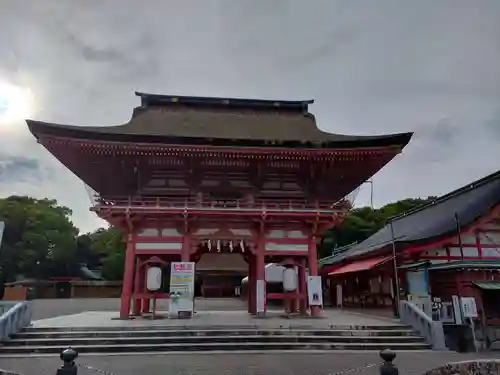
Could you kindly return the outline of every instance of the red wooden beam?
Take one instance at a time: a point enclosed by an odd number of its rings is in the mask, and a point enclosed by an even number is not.
[[[266,250],[264,253],[265,256],[304,256],[308,254],[308,252],[307,250],[301,251],[292,250],[286,251],[281,250],[277,251],[276,250],[268,251]]]
[[[493,257],[471,256],[464,256],[462,259],[462,256],[422,256],[418,258],[421,260],[447,260],[451,261],[464,260],[496,260],[500,261],[500,255],[499,253],[499,257]]]
[[[306,245],[310,242],[308,238],[291,238],[287,237],[285,238],[266,238],[266,243],[272,243],[290,245],[302,244]]]
[[[136,239],[136,243],[179,243],[183,242],[183,236],[137,236]]]
[[[500,228],[480,228],[475,230],[477,231],[475,232],[480,233],[500,233]]]
[[[140,255],[176,255],[181,256],[181,250],[165,250],[147,249],[141,250],[143,249],[135,249],[135,254]]]
[[[483,254],[483,246],[480,239],[479,234],[478,232],[475,232],[475,236],[476,246],[478,253],[478,254],[481,258]]]
[[[113,152],[118,149],[129,150],[133,152],[150,152],[156,156],[161,156],[162,152],[166,155],[176,154],[177,155],[191,157],[199,153],[208,153],[216,155],[221,154],[230,153],[238,155],[245,154],[254,154],[265,155],[272,154],[295,155],[303,155],[308,153],[315,155],[330,155],[334,154],[344,156],[356,156],[363,155],[376,156],[380,154],[393,153],[401,153],[401,147],[396,145],[383,147],[368,147],[328,149],[309,148],[293,149],[274,147],[248,147],[226,146],[196,145],[182,146],[184,145],[156,145],[140,143],[136,143],[109,141],[89,140],[84,141],[72,138],[52,136],[40,136],[38,141],[47,147],[56,144],[67,146],[85,146],[80,150],[90,150],[91,146],[102,152]]]
[[[479,243],[482,248],[499,248],[500,250],[500,244],[483,243]],[[462,247],[465,248],[476,248],[478,247],[477,243],[473,244],[462,244]],[[448,247],[453,247],[457,248],[461,246],[458,244],[449,244]]]

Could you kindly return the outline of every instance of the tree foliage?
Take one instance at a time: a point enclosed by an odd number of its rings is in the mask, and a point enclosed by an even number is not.
[[[5,221],[5,227],[0,255],[0,264],[3,278],[8,281],[20,274],[30,277],[46,277],[54,273],[64,275],[74,272],[75,262],[76,240],[79,231],[70,220],[71,211],[68,207],[59,206],[55,200],[44,199],[40,200],[24,196],[12,196],[0,200],[0,220]]]
[[[59,276],[81,276],[81,265],[84,264],[91,268],[101,267],[103,277],[109,280],[122,280],[125,246],[122,234],[117,228],[100,228],[93,232],[80,235],[78,230],[71,221],[71,209],[58,205],[56,200],[39,199],[23,196],[12,196],[0,200],[0,219],[6,223],[0,253],[0,271],[2,281],[11,281],[20,275],[33,278],[47,278]],[[363,207],[352,210],[341,225],[327,232],[319,247],[319,257],[331,255],[334,248],[362,241],[383,227],[389,218],[400,214],[435,199],[433,196],[426,199],[408,199],[388,204],[378,209]]]
[[[390,218],[401,214],[417,207],[433,201],[437,197],[430,197],[423,199],[418,198],[416,199],[411,198],[402,200],[388,204],[378,209],[373,209],[369,207],[364,207],[353,209],[341,224],[326,233],[319,247],[319,257],[323,257],[331,255],[333,249],[337,247],[342,247],[357,242],[361,242],[372,235],[385,226],[385,225]]]
[[[123,269],[125,250],[125,245],[122,232],[115,228],[100,228],[95,231],[79,237],[80,242],[84,243],[85,251],[90,259],[92,257],[102,260],[102,276],[109,280],[119,280],[123,278]]]

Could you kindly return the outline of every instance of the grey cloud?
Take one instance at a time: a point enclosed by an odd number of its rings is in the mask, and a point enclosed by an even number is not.
[[[4,184],[13,183],[21,181],[29,182],[30,181],[36,181],[40,182],[42,178],[42,168],[38,160],[20,156],[4,156],[0,155],[0,177]]]
[[[444,193],[498,168],[500,127],[500,2],[493,0],[422,0],[403,3],[397,0],[317,0],[310,2],[299,0],[183,0],[149,0],[146,6],[140,0],[106,1],[76,0],[68,2],[21,0],[0,3],[0,24],[0,78],[31,87],[37,98],[38,111],[35,117],[54,122],[96,125],[114,124],[126,121],[137,102],[133,90],[175,94],[253,97],[280,99],[316,99],[312,108],[322,129],[336,133],[369,134],[406,131],[416,131],[415,138],[400,156],[375,177],[377,205],[408,196],[424,196]],[[74,209],[76,223],[88,230],[99,222],[87,210],[88,202],[81,182],[43,150],[37,147],[39,185],[5,182],[3,189],[53,196]],[[14,137],[1,134],[0,145],[16,158],[24,155],[23,147],[11,147]],[[24,131],[23,144],[36,146]],[[360,204],[370,202],[361,196]]]

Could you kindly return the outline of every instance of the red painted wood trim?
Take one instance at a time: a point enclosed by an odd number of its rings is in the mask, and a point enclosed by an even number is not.
[[[137,236],[136,239],[136,243],[182,243],[183,241],[183,237],[181,236]]]
[[[285,293],[267,293],[267,299],[272,300],[282,300],[284,299]]]
[[[487,243],[485,244],[481,244],[481,247],[484,248],[500,248],[500,244],[495,244]],[[462,244],[462,247],[465,248],[477,248],[477,243],[473,244]],[[457,248],[461,246],[458,244],[450,244],[447,246],[451,247],[455,247]]]
[[[308,254],[308,252],[307,250],[301,251],[278,251],[274,250],[272,251],[265,251],[264,255],[267,256],[275,256],[279,255],[284,256],[303,256]]]
[[[284,244],[286,245],[291,244],[289,245],[294,245],[299,244],[308,245],[310,239],[306,238],[291,238],[287,237],[289,238],[266,238],[266,243]]]
[[[500,229],[498,228],[494,228],[486,229],[480,228],[475,231],[478,233],[500,233]]]
[[[422,256],[418,259],[425,260],[448,260],[452,261],[459,260],[498,260],[500,263],[500,256],[498,257],[490,257],[470,256],[464,256],[463,258],[460,256]]]
[[[480,239],[479,234],[476,230],[475,234],[475,238],[476,246],[478,253],[478,255],[481,259],[483,256],[483,246]]]
[[[135,253],[138,255],[176,255],[181,256],[181,250],[148,250],[150,249],[144,250],[137,250],[136,248]]]
[[[271,217],[288,218],[301,218],[306,219],[313,218],[330,222],[333,215],[337,215],[341,213],[341,209],[336,208],[330,210],[302,211],[275,211],[267,209],[256,209],[253,212],[241,210],[227,211],[222,210],[218,211],[210,210],[205,210],[189,209],[187,210],[190,215],[208,216],[212,217],[216,216],[235,217],[248,217],[261,218],[264,212],[267,218]],[[167,216],[172,215],[181,215],[185,214],[186,210],[181,208],[177,209],[158,209],[153,207],[149,208],[138,209],[134,206],[121,208],[117,207],[100,207],[94,211],[98,214],[123,214],[126,209],[130,209],[131,214],[148,215],[163,215]]]
[[[170,297],[169,293],[156,293],[148,292],[145,292],[141,293],[134,293],[132,297],[134,299],[143,299],[141,298],[152,299],[154,298],[159,299],[170,299]]]
[[[209,152],[213,153],[230,152],[237,154],[257,154],[261,155],[268,154],[294,154],[303,155],[307,153],[312,153],[320,155],[329,155],[333,154],[348,155],[353,155],[364,154],[373,155],[379,153],[384,154],[388,153],[401,152],[401,147],[396,145],[381,147],[364,147],[344,149],[340,148],[336,149],[320,149],[312,148],[290,149],[275,147],[247,147],[225,146],[197,145],[191,145],[187,146],[171,144],[156,145],[147,144],[110,141],[87,140],[83,141],[72,138],[53,136],[41,136],[39,140],[49,143],[54,143],[71,144],[88,147],[90,146],[104,150],[116,150],[117,146],[127,150],[140,151],[149,151],[154,152],[156,151],[184,153],[195,152]]]

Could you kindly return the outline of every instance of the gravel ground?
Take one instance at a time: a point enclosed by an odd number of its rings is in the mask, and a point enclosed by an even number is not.
[[[375,375],[379,373],[378,368],[379,359],[378,353],[368,352],[361,353],[343,352],[334,352],[330,353],[309,353],[229,354],[187,354],[108,356],[82,356],[76,361],[81,364],[88,364],[104,371],[95,372],[80,367],[78,375],[88,375],[97,373],[104,375],[239,375],[333,375],[339,372],[344,372],[366,375]],[[426,370],[441,366],[447,363],[476,358],[495,358],[499,357],[492,354],[479,355],[475,354],[460,354],[449,352],[409,352],[399,353],[395,361],[400,370],[400,374],[423,374]],[[0,368],[18,372],[25,375],[54,375],[61,362],[57,357],[34,357],[25,359],[12,359],[0,358]],[[371,364],[377,364],[377,366],[365,367]]]

